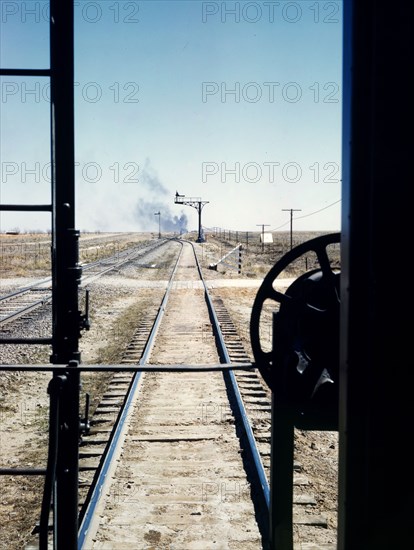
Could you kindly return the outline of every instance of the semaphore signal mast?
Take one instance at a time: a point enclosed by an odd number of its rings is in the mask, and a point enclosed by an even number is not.
[[[186,205],[190,206],[196,209],[198,213],[198,233],[197,242],[205,242],[205,238],[204,238],[202,230],[201,217],[201,213],[204,206],[210,202],[208,201],[204,201],[199,197],[187,197],[184,195],[180,195],[177,190],[175,197],[175,204],[179,204]]]

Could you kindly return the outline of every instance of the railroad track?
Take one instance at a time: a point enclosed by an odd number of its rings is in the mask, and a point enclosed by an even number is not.
[[[240,537],[244,548],[260,548],[262,536],[255,518],[255,508],[249,496],[250,483],[243,465],[242,453],[236,433],[226,384],[221,372],[163,372],[132,375],[123,372],[115,374],[91,422],[91,432],[82,440],[80,468],[82,479],[80,548],[96,548],[90,537],[102,535],[102,527],[97,519],[107,505],[98,497],[108,491],[111,495],[109,506],[141,506],[146,490],[145,512],[141,519],[146,525],[152,512],[155,524],[162,508],[161,501],[167,502],[162,522],[167,533],[151,529],[141,533],[141,538],[129,543],[131,548],[146,548],[150,540],[160,538],[158,547],[177,544],[177,548],[186,548],[189,542],[203,544],[205,537]],[[137,364],[217,364],[222,361],[210,317],[192,245],[183,242],[183,249],[156,318],[146,318],[138,328],[122,360],[126,365]],[[140,461],[140,472],[129,484],[116,472],[110,489],[105,484],[114,467],[110,457],[120,458],[120,444],[125,446],[123,458],[137,446],[149,454]],[[227,498],[237,502],[222,502],[220,515],[213,512],[227,487]],[[138,417],[122,408],[124,402],[137,407]],[[209,516],[210,527],[204,525],[194,534],[194,522],[201,523]],[[101,543],[114,547],[123,541],[116,532],[112,543]],[[133,391],[139,394],[138,405],[133,405]],[[233,522],[233,535],[225,534]],[[231,487],[236,487],[236,495],[230,496]],[[235,527],[242,520],[245,530]],[[198,457],[193,461],[186,458],[193,455]],[[178,382],[180,391],[172,389]],[[171,477],[160,474],[171,471]],[[203,481],[198,480],[204,470]],[[214,534],[218,528],[224,532]],[[130,428],[137,421],[136,429]],[[121,427],[122,418],[127,419]],[[134,509],[135,522],[138,517]],[[103,537],[108,540],[108,532]]]
[[[34,285],[33,287],[20,290],[2,297],[0,299],[0,327],[21,317],[29,314],[35,310],[51,302],[52,296],[49,288],[40,288]]]
[[[88,283],[110,271],[121,268],[121,267],[130,262],[144,257],[149,253],[166,244],[167,239],[163,239],[151,244],[139,245],[133,248],[122,251],[110,257],[86,264],[82,266],[82,272],[83,272],[81,285],[83,286]]]
[[[126,524],[131,525],[130,517],[124,524],[117,519],[116,512],[134,515],[133,528],[122,547],[134,549],[163,548],[184,550],[192,548],[213,548],[216,543],[204,547],[205,537],[245,550],[266,548],[270,463],[270,394],[255,369],[217,372],[180,372],[173,368],[173,372],[152,372],[146,373],[116,372],[90,422],[90,432],[82,436],[79,459],[80,473],[79,487],[80,549],[116,548]],[[185,257],[178,260],[165,296],[157,312],[146,312],[123,356],[122,363],[127,368],[139,364],[156,369],[156,365],[200,365],[200,371],[206,370],[203,366],[220,363],[252,364],[220,295],[209,296],[195,253],[188,243],[183,243]],[[300,525],[326,528],[326,520],[312,513],[316,498],[306,494],[307,479],[300,474],[300,464],[296,464],[294,517],[297,529]],[[301,543],[295,550],[335,550],[335,545]],[[119,466],[125,458],[126,464],[119,477]],[[217,453],[224,447],[229,447],[223,455]],[[199,461],[202,467],[189,470]],[[144,516],[139,515],[143,506]]]
[[[269,395],[259,375],[251,368],[244,371],[207,372],[115,373],[90,423],[90,432],[82,438],[80,450],[80,548],[89,550],[101,548],[150,548],[154,542],[157,548],[213,548],[216,540],[231,547],[266,548],[269,495],[271,409]],[[250,360],[221,298],[209,296],[192,245],[183,242],[183,256],[178,259],[159,311],[145,316],[124,353],[122,363],[126,365],[207,364],[222,362],[250,365]],[[315,498],[302,492],[308,481],[300,475],[300,464],[295,464],[295,483],[297,487],[294,514],[296,525],[327,527],[324,518],[312,514]],[[333,545],[318,545],[317,549],[334,549]],[[301,550],[315,548],[304,543]]]
[[[4,296],[0,297],[0,327],[27,315],[48,304],[52,301],[51,278],[46,278],[22,289],[17,290]],[[139,246],[120,252],[113,256],[90,263],[82,266],[82,275],[81,288],[109,272],[120,268],[129,262],[131,262],[143,257],[157,248],[165,244],[167,240],[161,240],[149,245]]]

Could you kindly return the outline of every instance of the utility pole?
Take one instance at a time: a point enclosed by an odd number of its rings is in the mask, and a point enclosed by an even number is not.
[[[160,218],[161,214],[159,210],[158,212],[154,213],[154,215],[159,217],[159,228],[158,237],[160,240],[161,236],[160,223]]]
[[[262,252],[264,252],[264,227],[271,225],[269,224],[256,224],[257,226],[262,227]]]
[[[282,211],[289,211],[290,213],[290,248],[292,251],[293,245],[293,212],[296,211],[301,211],[301,209],[282,209]]]
[[[205,241],[203,234],[201,220],[201,213],[204,206],[210,202],[208,201],[204,201],[199,197],[187,197],[184,195],[180,195],[177,190],[175,197],[175,204],[180,204],[187,205],[193,207],[197,210],[198,214],[198,237],[196,242],[200,243]]]

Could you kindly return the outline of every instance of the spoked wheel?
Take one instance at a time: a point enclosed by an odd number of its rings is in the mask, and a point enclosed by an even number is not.
[[[340,305],[339,290],[340,273],[331,267],[327,249],[329,245],[340,242],[340,233],[335,233],[312,239],[296,247],[281,258],[267,274],[256,296],[251,315],[250,332],[252,349],[257,366],[265,381],[272,390],[280,403],[295,407],[300,417],[308,413],[325,415],[326,408],[336,412],[338,399],[339,365],[339,309]],[[276,290],[275,284],[279,276],[290,264],[309,252],[315,252],[319,267],[303,274],[291,284],[285,293]],[[260,325],[264,304],[268,299],[279,306],[279,311],[275,314],[273,324],[273,350],[264,351],[260,337]]]

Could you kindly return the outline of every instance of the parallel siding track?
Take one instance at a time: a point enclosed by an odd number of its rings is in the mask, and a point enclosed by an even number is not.
[[[21,317],[25,316],[52,302],[51,277],[38,281],[29,286],[15,291],[0,297],[0,327],[5,325]],[[109,272],[120,268],[128,263],[143,257],[169,241],[161,240],[153,244],[142,246],[138,246],[119,253],[111,257],[96,261],[82,266],[82,273],[83,271],[81,286],[85,288],[85,285]]]

